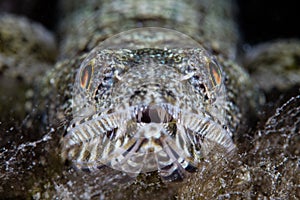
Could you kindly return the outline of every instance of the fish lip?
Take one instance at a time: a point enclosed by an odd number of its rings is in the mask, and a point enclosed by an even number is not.
[[[228,129],[223,128],[223,126],[217,122],[214,121],[210,115],[208,115],[204,112],[194,113],[189,111],[185,111],[175,106],[165,103],[167,104],[163,104],[145,105],[143,104],[135,106],[131,106],[125,109],[121,109],[108,114],[102,114],[98,113],[91,116],[82,120],[73,123],[67,128],[67,132],[65,136],[66,140],[71,136],[75,129],[79,129],[85,126],[88,126],[91,121],[118,117],[125,122],[131,120],[135,123],[143,126],[147,124],[165,124],[173,122],[177,124],[182,124],[186,126],[193,126],[193,124],[184,124],[187,122],[187,118],[194,119],[195,122],[199,122],[208,123],[215,127],[219,132],[226,136],[231,138],[232,134]],[[192,127],[192,131],[196,131],[196,127]],[[160,116],[154,115],[161,111]],[[151,120],[142,118],[147,118],[148,115]],[[117,126],[109,128],[113,129],[118,127]],[[105,130],[110,132],[110,129]],[[123,123],[116,123],[121,125]],[[84,142],[83,140],[78,142]],[[229,144],[224,146],[230,146]],[[151,116],[149,115],[154,114]]]
[[[109,144],[115,145],[115,151],[110,155],[105,155],[95,160],[80,160],[72,155],[67,156],[78,165],[87,165],[93,168],[100,163],[121,171],[132,174],[136,174],[158,170],[164,176],[170,176],[170,169],[175,169],[183,173],[189,168],[196,168],[201,161],[196,152],[192,153],[188,151],[182,143],[180,146],[180,139],[185,144],[197,146],[197,143],[201,144],[200,157],[204,156],[213,150],[212,142],[222,147],[229,152],[233,151],[235,147],[233,143],[229,132],[216,122],[210,117],[204,113],[195,114],[181,109],[169,104],[142,105],[133,106],[107,114],[101,114],[95,115],[88,120],[74,127],[69,126],[67,135],[63,140],[65,145],[64,150],[66,152],[75,147],[82,145],[87,145],[97,137],[106,137]],[[175,123],[177,127],[175,136],[168,134],[142,134],[142,130],[150,130],[154,127],[160,130],[164,129],[170,123]],[[119,129],[130,120],[136,125],[135,133],[130,136],[126,127],[123,135],[113,131],[115,127]],[[97,135],[88,131],[92,123],[98,121],[100,125],[110,119],[112,120],[102,129],[105,130]],[[147,144],[144,151],[141,147],[145,142],[149,142],[151,149],[151,144],[156,145],[156,151],[147,152]],[[163,164],[159,163],[163,156],[170,156],[169,160]],[[128,137],[128,143],[121,144],[118,140],[123,137]],[[201,138],[195,136],[200,135],[197,131],[201,133],[207,133]],[[133,167],[127,162],[139,162]],[[156,158],[157,165],[151,161]],[[169,165],[175,165],[172,167],[166,167]],[[199,123],[200,128],[195,123]]]

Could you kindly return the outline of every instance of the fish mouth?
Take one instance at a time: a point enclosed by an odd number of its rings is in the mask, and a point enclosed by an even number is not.
[[[158,105],[141,105],[131,107],[108,114],[97,114],[78,124],[72,125],[67,129],[67,133],[63,140],[63,156],[72,161],[78,168],[91,170],[103,165],[106,165],[114,169],[122,171],[134,176],[144,172],[158,171],[163,179],[172,180],[182,179],[187,172],[192,172],[196,171],[202,159],[210,153],[212,149],[217,146],[223,148],[225,154],[232,152],[235,148],[229,132],[204,113],[196,114],[182,110],[170,104],[162,104]]]
[[[158,106],[154,105],[156,106],[140,106],[135,108],[136,120],[137,123],[166,123],[171,122],[174,118],[174,114],[176,113],[170,113],[167,107],[162,106]]]

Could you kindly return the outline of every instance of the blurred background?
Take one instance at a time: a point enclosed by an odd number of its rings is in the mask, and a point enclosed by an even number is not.
[[[300,17],[298,4],[296,0],[279,1],[267,0],[262,1],[260,0],[236,0],[237,10],[237,19],[242,37],[246,43],[251,45],[270,40],[281,38],[300,38],[300,32],[299,19]],[[55,27],[57,20],[57,6],[58,0],[50,0],[46,1],[34,0],[0,0],[0,12],[6,11],[26,16],[45,25],[48,29],[53,30]]]

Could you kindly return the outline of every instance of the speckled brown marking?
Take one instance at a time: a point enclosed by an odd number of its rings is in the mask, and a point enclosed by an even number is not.
[[[137,175],[142,172],[158,171],[166,179],[182,178],[187,169],[196,168],[201,164],[200,160],[217,145],[223,148],[224,154],[232,153],[235,148],[231,138],[232,133],[223,127],[231,126],[225,115],[227,97],[221,68],[213,57],[199,44],[181,33],[166,29],[158,28],[144,28],[125,32],[106,40],[91,52],[83,62],[75,80],[73,96],[73,121],[63,141],[63,155],[74,163],[76,167],[95,169],[104,164],[118,170]],[[176,42],[180,40],[183,45],[182,49]],[[149,31],[157,33],[149,36]],[[135,47],[137,40],[141,42]],[[93,61],[93,67],[89,64]],[[89,77],[93,77],[91,83]]]

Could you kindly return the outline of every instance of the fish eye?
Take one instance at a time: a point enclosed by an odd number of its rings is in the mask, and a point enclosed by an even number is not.
[[[218,87],[222,82],[222,73],[220,67],[215,63],[217,62],[212,61],[208,63],[207,68],[208,66],[209,76],[210,80],[213,87],[214,88]]]
[[[79,74],[80,80],[80,85],[82,89],[89,89],[91,83],[93,71],[94,69],[92,63],[90,63],[84,67],[80,72],[80,76]]]

